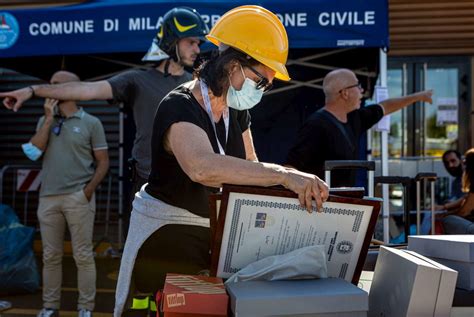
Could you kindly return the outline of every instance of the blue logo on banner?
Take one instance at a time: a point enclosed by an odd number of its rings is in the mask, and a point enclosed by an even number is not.
[[[5,49],[9,48],[14,45],[18,38],[19,34],[19,28],[18,23],[15,17],[9,13],[5,12],[0,12],[0,49]]]

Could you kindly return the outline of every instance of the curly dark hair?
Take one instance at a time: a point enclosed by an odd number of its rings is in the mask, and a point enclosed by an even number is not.
[[[251,57],[244,53],[231,47],[229,47],[223,51],[215,50],[209,59],[199,66],[195,72],[195,76],[205,82],[212,92],[214,96],[220,97],[228,88],[230,84],[229,81],[229,69],[232,65],[233,62],[238,62],[242,67],[259,65],[260,63]]]
[[[471,148],[465,152],[464,159],[464,165],[465,167],[462,181],[463,187],[463,191],[465,192],[469,192],[472,184],[474,184],[474,148]]]
[[[458,157],[456,158],[461,159],[461,153],[459,151],[452,149],[445,151],[442,156],[443,163],[445,161],[447,156],[452,153],[453,153]]]

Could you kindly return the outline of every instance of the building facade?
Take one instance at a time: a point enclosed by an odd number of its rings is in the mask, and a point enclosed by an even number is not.
[[[423,106],[417,105],[409,107],[391,116],[389,154],[391,158],[418,156],[427,157],[439,157],[446,149],[457,149],[462,152],[473,146],[473,127],[472,112],[474,108],[473,84],[474,66],[474,0],[441,1],[429,0],[406,1],[402,0],[389,0],[389,9],[390,48],[388,52],[388,84],[390,96],[398,96],[425,89],[435,89],[433,105],[427,104]],[[374,144],[375,153],[378,145]]]

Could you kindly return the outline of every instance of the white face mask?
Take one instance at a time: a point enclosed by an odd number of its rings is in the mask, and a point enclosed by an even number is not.
[[[227,93],[226,101],[228,106],[234,109],[239,110],[247,110],[252,108],[259,103],[263,95],[263,89],[257,89],[256,86],[257,84],[252,80],[246,77],[244,73],[241,64],[240,66],[244,80],[243,87],[239,90],[236,90],[232,85],[229,77],[230,84]]]
[[[41,150],[30,142],[28,143],[22,144],[22,149],[25,154],[30,160],[35,161],[40,158],[43,153]]]

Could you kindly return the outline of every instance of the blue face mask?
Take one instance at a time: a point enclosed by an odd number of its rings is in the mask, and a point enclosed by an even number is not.
[[[257,89],[256,86],[257,84],[252,80],[246,77],[243,71],[242,66],[240,66],[244,78],[244,82],[242,87],[240,90],[236,90],[230,83],[226,98],[227,104],[230,107],[237,110],[247,110],[252,108],[259,103],[263,95],[263,89]]]
[[[31,143],[28,143],[22,144],[22,149],[25,154],[30,160],[35,161],[41,156],[43,152],[37,147],[30,142]]]

